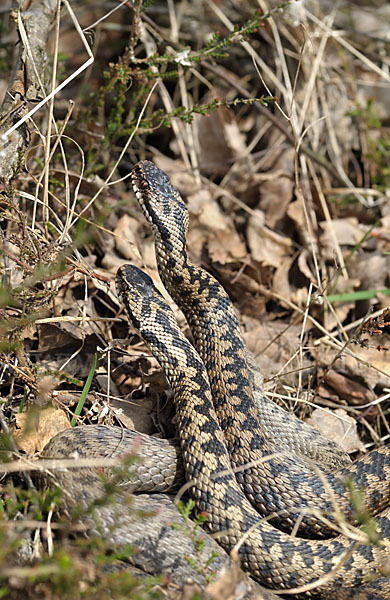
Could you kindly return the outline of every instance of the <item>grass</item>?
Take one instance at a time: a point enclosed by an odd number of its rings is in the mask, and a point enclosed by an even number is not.
[[[76,417],[80,415],[84,406],[87,395],[91,386],[95,371],[97,362],[97,354],[95,353],[92,366],[88,375],[87,380],[81,394],[75,410],[74,415],[71,421],[71,425],[73,428],[76,424]]]

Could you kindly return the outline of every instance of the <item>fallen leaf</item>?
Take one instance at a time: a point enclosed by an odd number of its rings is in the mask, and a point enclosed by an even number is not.
[[[349,453],[356,451],[366,451],[357,434],[357,423],[355,419],[347,414],[342,408],[331,411],[328,409],[316,408],[307,422],[315,427],[328,438],[337,443],[342,448]]]
[[[317,363],[325,368],[332,364],[334,370],[344,373],[351,376],[355,379],[359,378],[371,389],[385,388],[390,386],[390,364],[388,353],[375,347],[365,348],[360,348],[355,345],[351,348],[357,358],[346,353],[334,360],[339,351],[332,348],[322,346],[316,348],[315,353]],[[382,335],[369,337],[369,342],[371,346],[387,347],[390,348],[390,337],[387,333]]]
[[[262,183],[260,187],[260,197],[259,208],[265,212],[265,223],[269,228],[274,228],[278,222],[282,220],[286,214],[287,208],[292,198],[294,185],[292,179],[287,176],[278,176],[277,178],[271,179]]]
[[[293,246],[291,240],[276,233],[265,227],[264,222],[265,218],[263,212],[257,209],[255,212],[257,214],[250,216],[247,229],[247,238],[252,258],[261,264],[263,264],[275,267],[279,267],[281,262],[291,255]]]
[[[197,226],[201,224],[202,228],[211,229],[214,231],[223,231],[229,228],[229,224],[230,220],[223,213],[217,202],[213,198],[209,190],[204,188],[187,196],[187,203],[189,212],[196,218],[195,222]],[[191,225],[193,224],[193,220],[191,220]]]
[[[339,397],[345,399],[349,405],[354,406],[368,403],[373,401],[377,398],[375,394],[365,386],[354,380],[332,369],[331,369],[325,373],[324,382],[336,391]]]
[[[289,257],[285,257],[284,261],[276,268],[273,278],[272,283],[272,290],[276,293],[281,296],[286,300],[291,301],[291,287],[289,281],[289,273],[293,260],[293,259]]]
[[[320,236],[320,241],[323,259],[334,260],[335,246],[335,238],[340,246],[355,246],[363,237],[365,232],[361,227],[357,218],[355,217],[347,217],[349,218],[333,219],[330,222],[326,221],[320,222],[319,225],[322,228],[323,232]]]
[[[114,231],[115,235],[115,246],[119,253],[126,259],[130,261],[137,266],[142,266],[142,259],[138,250],[139,241],[138,240],[137,232],[139,228],[139,222],[135,219],[126,214],[125,214],[119,219]]]
[[[202,173],[207,174],[211,173],[215,174],[224,175],[236,156],[242,156],[246,151],[245,136],[240,130],[237,123],[234,112],[226,106],[222,106],[210,112],[207,119],[203,118],[199,115],[195,119],[197,125],[198,137],[198,142],[200,149],[201,162],[200,166]],[[203,100],[208,102],[214,97],[210,95]]]
[[[37,419],[33,418],[30,422],[30,417],[29,413],[21,413],[15,415],[15,421],[16,427],[13,433],[18,448],[29,454],[37,452],[41,452],[48,442],[58,433],[71,427],[69,420],[65,412],[59,409],[52,407],[39,410]]]
[[[299,373],[302,368],[310,367],[310,362],[296,353],[299,344],[302,328],[298,326],[294,326],[286,327],[286,323],[280,320],[275,320],[271,322],[265,322],[260,325],[254,326],[254,321],[247,317],[243,317],[243,322],[247,324],[248,331],[244,332],[243,337],[249,349],[253,355],[259,368],[268,380],[273,376],[280,373],[283,381],[287,382],[294,386],[297,384]],[[274,389],[275,381],[267,382],[267,389]],[[295,368],[298,372],[293,372]],[[285,375],[283,370],[287,370]]]
[[[375,252],[359,257],[357,268],[361,282],[361,289],[366,290],[378,290],[386,288],[386,281],[389,275],[390,267],[390,256],[384,256],[379,252]]]
[[[188,196],[188,207],[191,214],[196,216],[195,228],[199,230],[199,235],[203,236],[208,250],[209,255],[212,261],[222,264],[244,259],[247,253],[245,244],[241,239],[234,226],[234,223],[230,217],[224,214],[218,204],[213,198],[208,190],[202,189],[196,193]]]

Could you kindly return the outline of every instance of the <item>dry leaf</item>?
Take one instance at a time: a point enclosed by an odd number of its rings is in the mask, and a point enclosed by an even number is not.
[[[232,230],[221,231],[215,232],[215,234],[209,236],[207,246],[209,255],[212,261],[217,263],[224,264],[241,260],[245,258],[247,254],[245,244],[240,238],[236,231],[231,229]]]
[[[358,220],[356,217],[348,217],[350,218],[338,219],[333,219],[329,222],[325,221],[319,223],[320,227],[324,230],[320,237],[320,242],[322,250],[322,257],[329,260],[334,260],[335,246],[334,237],[340,246],[355,246],[362,238],[365,232],[362,230]]]
[[[196,116],[196,120],[198,135],[198,143],[200,147],[201,162],[200,166],[202,173],[225,174],[235,157],[244,155],[246,151],[245,137],[241,132],[237,124],[234,112],[227,107],[222,106],[217,109],[210,112],[207,119],[200,116]]]
[[[379,387],[390,387],[390,367],[389,352],[378,350],[375,348],[360,348],[353,351],[359,356],[360,361],[353,357],[348,355],[343,357],[343,364],[345,369],[350,373],[363,378],[366,384],[372,388]],[[386,346],[390,348],[390,335],[384,335],[377,338],[370,338],[370,344],[374,344],[374,340],[378,342],[378,345]],[[371,367],[370,369],[367,365]]]
[[[346,400],[348,404],[352,406],[357,405],[366,404],[375,400],[376,395],[365,386],[356,381],[351,379],[332,369],[326,372],[324,380],[326,384],[336,391],[338,396]]]
[[[390,387],[390,362],[388,354],[385,350],[379,350],[375,347],[365,348],[359,348],[354,345],[351,349],[359,359],[345,353],[334,362],[335,357],[340,351],[331,348],[327,348],[323,346],[317,348],[315,353],[318,364],[326,368],[331,364],[336,372],[342,372],[355,378],[363,380],[370,389]],[[387,334],[369,337],[369,344],[372,346],[380,346],[390,348],[390,336]]]
[[[30,417],[29,413],[16,414],[15,417],[16,428],[13,433],[17,445],[19,449],[24,451],[29,454],[42,451],[51,438],[61,431],[70,428],[70,423],[68,418],[64,411],[53,407],[50,407],[39,411],[37,421],[34,417],[30,422]]]
[[[263,182],[260,188],[260,195],[261,199],[258,206],[265,212],[265,223],[269,228],[274,228],[279,221],[285,217],[288,206],[292,198],[294,184],[290,177],[284,176],[279,176],[279,177]]]
[[[80,325],[79,321],[76,325],[72,324],[71,331],[67,330],[58,324],[45,323],[37,325],[39,343],[38,348],[40,352],[52,351],[54,347],[58,353],[60,349],[75,345],[80,346],[80,331],[77,331]]]
[[[210,258],[214,262],[222,264],[239,261],[245,258],[247,253],[245,244],[241,239],[234,226],[234,223],[230,217],[224,214],[218,204],[212,197],[208,190],[203,189],[195,194],[188,196],[188,208],[192,215],[196,215],[198,223],[195,227],[198,231],[198,236],[205,240]],[[191,242],[194,241],[193,225],[192,227]],[[200,248],[204,244],[197,242]]]
[[[115,245],[117,250],[125,259],[130,261],[137,266],[141,266],[142,260],[138,248],[137,232],[139,228],[139,222],[135,219],[126,214],[125,214],[119,219],[114,231],[115,235]]]
[[[260,369],[267,379],[280,372],[284,381],[288,381],[294,386],[297,382],[297,373],[291,372],[295,369],[302,369],[302,367],[311,366],[308,360],[299,356],[292,357],[296,355],[296,351],[299,346],[299,339],[303,328],[296,326],[291,326],[287,328],[285,322],[277,320],[270,322],[266,322],[261,325],[255,326],[253,321],[247,317],[243,317],[244,323],[248,323],[248,331],[243,334],[244,339],[249,349],[252,353]],[[283,372],[287,364],[288,375],[284,375]]]
[[[191,215],[195,216],[197,221],[203,228],[210,229],[213,231],[223,231],[229,228],[230,219],[224,214],[218,204],[213,198],[209,190],[204,188],[187,196],[188,209]],[[191,224],[193,224],[193,220],[191,220]]]
[[[293,260],[293,258],[285,257],[283,262],[276,268],[273,278],[272,283],[272,290],[276,293],[281,296],[286,300],[291,301],[291,289],[289,281],[289,273]]]
[[[313,411],[312,416],[308,419],[308,423],[314,426],[323,434],[330,439],[336,442],[342,448],[349,453],[356,451],[366,451],[357,434],[357,423],[355,419],[347,414],[345,410],[339,409],[333,410],[318,408]]]
[[[287,212],[288,216],[293,220],[300,235],[307,232],[307,222],[305,217],[305,213],[303,207],[301,199],[293,201],[289,204]]]
[[[251,215],[248,223],[247,234],[248,244],[251,252],[252,258],[261,264],[275,267],[279,267],[282,261],[291,256],[293,246],[291,240],[280,235],[272,231],[264,226],[264,213],[259,210],[255,210],[256,215]]]
[[[297,263],[299,268],[302,273],[313,285],[317,286],[317,280],[313,274],[309,266],[308,261],[312,261],[312,252],[308,249],[303,249],[299,254]]]
[[[386,286],[386,281],[389,275],[390,269],[390,256],[385,256],[378,252],[367,254],[368,255],[359,256],[358,266],[357,264],[358,273],[361,279],[361,289],[368,290],[375,290],[384,289]]]
[[[122,424],[126,428],[150,435],[155,431],[155,424],[152,418],[152,412],[155,405],[155,399],[145,399],[141,401],[133,400],[119,400],[113,397],[110,402],[111,406],[114,410],[115,416]]]

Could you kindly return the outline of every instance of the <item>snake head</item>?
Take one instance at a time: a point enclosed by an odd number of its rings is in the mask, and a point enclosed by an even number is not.
[[[169,381],[176,384],[183,378],[183,369],[194,369],[200,372],[199,383],[207,388],[209,386],[204,365],[192,346],[182,333],[175,318],[174,314],[148,275],[133,265],[124,265],[117,270],[116,283],[118,294],[124,305],[130,322],[141,336],[163,368]]]
[[[150,303],[159,299],[163,300],[161,295],[155,286],[150,276],[135,266],[127,264],[120,267],[117,272],[116,279],[116,285],[118,294],[125,306],[128,315],[135,328],[138,329]]]
[[[131,176],[133,189],[146,218],[151,225],[154,232],[170,250],[174,247],[181,246],[184,253],[185,249],[185,241],[189,218],[187,209],[179,193],[171,183],[167,175],[152,162],[146,160],[138,163],[134,166]]]

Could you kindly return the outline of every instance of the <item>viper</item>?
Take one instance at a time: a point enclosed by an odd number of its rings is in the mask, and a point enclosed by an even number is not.
[[[375,575],[375,566],[390,558],[390,549],[381,542],[370,546],[364,536],[351,541],[342,536],[329,540],[306,540],[294,538],[261,519],[244,494],[233,471],[226,441],[215,410],[206,368],[198,354],[179,328],[173,313],[146,273],[131,265],[126,265],[117,271],[117,288],[130,320],[161,365],[174,392],[177,423],[187,480],[198,509],[207,515],[206,520],[208,529],[217,536],[218,542],[229,551],[237,549],[242,567],[256,579],[272,588],[301,588],[295,591],[311,595],[334,593],[337,588],[361,585],[368,573]],[[390,533],[389,512],[378,519],[380,529],[386,534]],[[390,583],[382,579],[382,591],[390,593]]]
[[[205,270],[189,261],[186,245],[186,236],[189,220],[188,211],[179,193],[170,182],[168,176],[151,161],[140,161],[132,170],[132,185],[141,208],[153,230],[158,268],[162,282],[184,313],[190,326],[196,348],[207,369],[214,406],[237,478],[251,502],[262,515],[276,514],[274,521],[285,530],[290,530],[298,521],[300,535],[332,536],[333,525],[325,522],[323,515],[332,520],[335,505],[354,523],[354,517],[349,492],[343,483],[350,478],[366,492],[366,503],[375,514],[389,505],[390,451],[387,447],[376,450],[349,466],[327,474],[326,481],[318,473],[290,448],[317,460],[324,456],[336,456],[337,451],[330,441],[318,443],[319,437],[314,428],[303,428],[298,420],[269,408],[272,404],[262,395],[258,404],[254,403],[253,380],[248,362],[248,354],[231,300],[221,285]]]
[[[291,450],[298,446],[300,455],[305,454],[306,442],[288,441],[283,452],[275,451],[261,422],[261,410],[253,398],[254,376],[231,303],[223,289],[208,273],[188,261],[186,249],[187,209],[166,175],[152,163],[144,160],[133,169],[133,185],[138,199],[154,231],[160,274],[174,297],[186,312],[200,356],[178,327],[172,312],[147,275],[135,267],[128,265],[119,269],[117,276],[117,289],[131,323],[143,338],[161,365],[174,392],[182,460],[190,494],[195,500],[197,509],[205,515],[207,527],[227,551],[237,549],[242,567],[258,581],[273,589],[295,588],[297,595],[346,598],[355,590],[369,598],[390,598],[389,580],[376,579],[367,595],[364,584],[367,577],[380,577],[383,567],[389,560],[390,515],[388,508],[377,517],[379,537],[372,542],[363,531],[348,527],[348,535],[339,535],[331,539],[301,539],[280,530],[257,513],[260,497],[260,513],[270,513],[282,506],[282,520],[276,523],[286,528],[303,514],[301,509],[320,506],[325,512],[348,499],[338,478],[349,473],[359,484],[368,484],[370,504],[378,511],[385,505],[388,492],[389,453],[387,448],[379,449],[337,474],[326,474],[326,490],[330,490],[330,500],[323,500],[321,485],[325,479]],[[89,426],[66,431],[56,436],[43,451],[46,456],[62,457],[72,455],[113,457],[132,451],[136,434],[104,426]],[[64,491],[62,506],[66,514],[85,506],[101,493],[103,487],[95,470],[77,468],[42,475],[45,484],[58,484]],[[146,526],[133,521],[125,507],[120,504],[119,515],[109,506],[100,506],[98,501],[95,508],[101,523],[98,530],[116,542],[125,543],[146,533]],[[164,473],[161,456],[168,454],[168,464],[178,456],[177,446],[159,439],[148,452],[150,438],[141,435],[140,450],[148,465],[155,453]],[[182,540],[176,531],[163,551],[162,570],[176,567],[166,567],[170,555],[179,556],[183,549]],[[147,563],[167,532],[164,508],[154,524],[160,528],[151,546],[144,549]],[[309,535],[310,525],[314,522],[314,533],[322,533],[323,521],[312,513],[305,522],[304,535]],[[259,492],[253,490],[261,473],[260,465],[268,465],[268,483],[259,482]],[[153,480],[143,484],[143,473],[137,489],[153,489]],[[329,447],[337,455],[336,449],[316,436],[320,450]],[[303,500],[308,485],[313,505]],[[311,443],[311,430],[298,428]],[[290,499],[290,489],[296,482],[298,493]],[[279,418],[280,412],[271,410],[271,420]],[[247,467],[248,455],[255,465]],[[165,484],[157,484],[156,489],[162,491]]]

